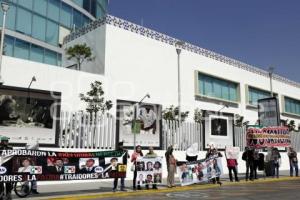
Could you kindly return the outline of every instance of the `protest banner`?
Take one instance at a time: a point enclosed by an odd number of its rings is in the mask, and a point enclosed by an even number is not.
[[[177,172],[182,186],[184,186],[198,183],[207,182],[211,179],[218,177],[220,177],[223,173],[221,158],[217,157],[209,157],[211,158],[195,161],[196,162],[191,162],[181,163],[177,168]]]
[[[162,157],[150,158],[145,157],[141,157],[137,159],[137,179],[136,181],[137,185],[143,185],[162,184]]]
[[[238,160],[240,151],[240,148],[238,147],[230,147],[226,146],[225,149],[226,158],[229,159],[234,159]]]
[[[64,180],[81,180],[94,179],[117,178],[126,177],[126,165],[123,164],[123,156],[126,156],[124,151],[110,151],[88,152],[63,152],[45,151],[21,149],[17,149],[13,150],[0,150],[1,162],[0,178],[1,182],[19,182],[35,180],[41,181]]]
[[[252,126],[248,127],[246,136],[247,142],[247,146],[250,147],[256,148],[277,147],[289,147],[291,144],[290,135],[288,127],[279,127],[273,126],[275,127],[265,127],[261,128],[257,127],[250,127]]]

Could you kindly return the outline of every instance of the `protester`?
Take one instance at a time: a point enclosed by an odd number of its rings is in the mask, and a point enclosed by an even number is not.
[[[278,179],[279,177],[279,170],[281,157],[278,149],[276,148],[272,148],[271,159],[272,173],[273,179],[275,176],[275,174]]]
[[[252,182],[253,180],[253,175],[254,159],[254,151],[248,147],[246,147],[244,152],[242,156],[242,161],[243,159],[246,163],[246,181],[248,181],[249,177]],[[250,171],[250,178],[249,175],[249,169]]]
[[[123,157],[123,165],[127,165],[127,159],[130,158],[130,157],[127,150],[124,149],[123,142],[120,142],[119,141],[118,146],[116,150],[124,152],[126,154]],[[120,190],[122,191],[126,191],[125,186],[125,178],[121,177],[123,178],[119,178],[121,179],[121,185]],[[118,178],[114,178],[114,182],[113,189],[114,192],[117,191],[118,182]]]
[[[133,187],[133,190],[136,190],[136,186],[137,172],[137,167],[138,169],[137,162],[137,158],[142,157],[143,157],[142,149],[140,145],[138,145],[138,147],[137,145],[133,154],[132,153],[131,162],[133,163],[134,169]],[[140,190],[141,190],[141,186],[142,185],[138,184],[137,189]]]
[[[297,178],[298,176],[298,163],[297,152],[291,147],[290,146],[288,153],[289,160],[290,164],[290,176],[293,177],[293,172],[295,168],[295,174]]]
[[[253,161],[253,167],[254,179],[258,179],[257,176],[257,171],[259,167],[260,159],[258,150],[254,150]]]
[[[154,151],[153,147],[149,147],[149,151],[146,155],[145,157],[148,158],[156,158],[157,156],[157,155]],[[158,189],[156,184],[153,183],[152,188],[154,189]],[[148,163],[147,166],[147,170],[149,171],[153,171],[154,169],[154,165],[150,170],[148,167]],[[146,184],[146,189],[149,189],[149,184]],[[152,163],[153,162],[149,162],[149,164],[151,163],[152,166]]]
[[[34,141],[31,143],[27,143],[26,148],[26,149],[33,150],[38,150],[39,148],[39,143],[38,141]],[[34,180],[30,182],[32,183],[32,188],[31,193],[34,194],[40,194],[37,190],[37,182],[38,181]]]
[[[237,169],[238,163],[236,159],[227,159],[227,165],[229,172],[229,177],[231,182],[233,182],[233,180],[232,171],[233,171],[235,179],[236,182],[240,182],[239,181],[237,174]]]
[[[169,188],[174,187],[175,187],[175,183],[174,178],[175,180],[176,166],[176,162],[177,162],[173,154],[173,146],[169,146],[166,153],[165,154],[167,166],[168,175],[167,180],[167,184]]]
[[[9,145],[9,138],[5,136],[0,136],[0,151],[5,150],[11,150],[14,149],[10,146]],[[11,200],[12,199],[11,192],[13,188],[13,184],[11,182],[7,182],[5,183],[0,183],[3,186],[0,188],[4,188],[4,184],[5,184],[6,188],[6,198],[7,200]],[[4,160],[2,166],[4,166],[7,170],[7,174],[12,174],[12,170],[13,166],[12,160],[9,158],[1,158]],[[4,161],[7,160],[6,162]]]
[[[219,157],[223,157],[224,156],[220,153],[222,152],[217,151],[217,149],[215,147],[211,146],[208,150],[206,155],[206,159],[215,159],[213,160],[214,164],[214,168],[217,168],[217,162],[215,158]],[[220,175],[217,176],[211,179],[213,183],[214,184],[218,183],[221,187],[222,183],[220,180]]]

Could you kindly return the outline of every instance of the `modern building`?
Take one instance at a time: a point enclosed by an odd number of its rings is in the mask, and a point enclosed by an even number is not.
[[[10,3],[10,7],[7,13],[6,24],[6,34],[5,39],[4,54],[8,56],[24,59],[47,64],[61,66],[62,46],[63,38],[71,32],[80,28],[95,20],[100,18],[106,15],[108,0],[2,0]],[[2,28],[2,20],[3,14],[1,9],[0,16],[0,24]]]

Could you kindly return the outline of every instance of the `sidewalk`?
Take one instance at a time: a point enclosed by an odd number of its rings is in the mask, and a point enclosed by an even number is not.
[[[56,184],[53,182],[41,182],[38,186],[39,195],[30,195],[27,199],[48,199],[54,197],[68,195],[73,195],[96,194],[102,193],[104,194],[112,192],[113,180],[109,179],[109,180],[98,180],[78,181],[75,182],[73,181],[58,182],[60,183]],[[132,192],[132,180],[126,180],[125,183],[126,189],[128,192]],[[224,184],[230,183],[228,175],[224,174],[221,180]],[[280,178],[285,178],[289,177],[289,171],[281,171],[280,174],[281,174]],[[164,179],[163,184],[158,186],[158,190],[167,189],[166,183],[166,179]],[[241,181],[245,179],[245,174],[240,173],[239,177]],[[211,184],[204,183],[197,185],[206,186],[215,186]],[[181,188],[178,178],[176,178],[176,182],[178,187],[175,188]],[[259,179],[264,181],[264,178],[260,172],[259,175]],[[13,194],[13,198],[19,198]],[[266,178],[267,181],[273,178]],[[141,188],[144,190],[145,192],[145,188]],[[257,180],[253,181],[254,182]],[[219,185],[214,185],[217,186]]]

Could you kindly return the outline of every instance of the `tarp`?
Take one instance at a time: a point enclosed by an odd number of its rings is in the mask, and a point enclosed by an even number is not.
[[[162,182],[162,157],[151,158],[143,157],[139,157],[137,160],[137,177],[136,181],[137,185],[144,185],[161,184]]]

